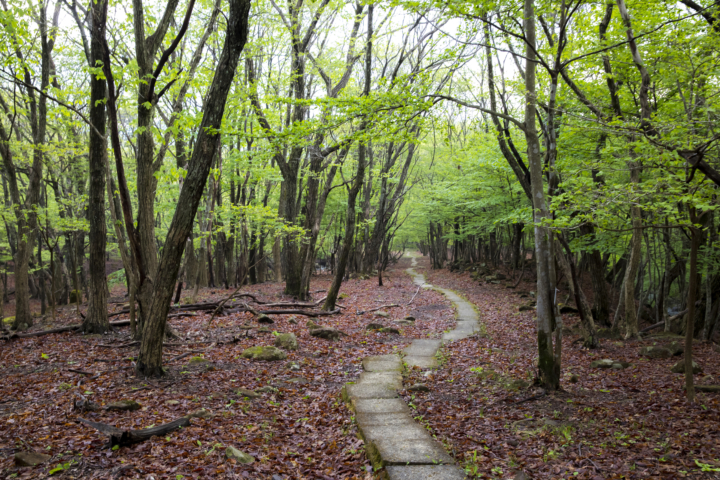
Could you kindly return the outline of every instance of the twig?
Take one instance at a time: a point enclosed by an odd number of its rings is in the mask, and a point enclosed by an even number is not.
[[[399,307],[401,305],[395,304],[388,304],[390,305],[385,305],[375,308],[363,311],[357,312],[356,311],[356,315],[361,315],[366,313],[370,313],[385,308]]]
[[[68,371],[71,372],[90,376],[94,375],[93,372],[89,372],[81,370],[69,368]]]
[[[415,298],[418,294],[422,286],[423,285],[419,285],[417,290],[416,292],[411,299],[406,305],[408,306],[413,302]]]

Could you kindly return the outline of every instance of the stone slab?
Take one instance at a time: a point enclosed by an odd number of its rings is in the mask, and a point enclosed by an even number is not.
[[[414,421],[408,413],[357,413],[355,417],[358,424],[363,428],[374,426],[401,426],[410,423],[414,423]]]
[[[447,454],[440,444],[429,436],[416,439],[409,439],[401,434],[383,437],[365,444],[370,448],[382,459],[382,465],[424,465],[453,464],[454,460]]]
[[[463,470],[454,465],[412,465],[408,466],[387,466],[386,472],[390,480],[463,480],[467,478]]]
[[[362,384],[365,383],[382,384],[399,391],[402,386],[402,377],[399,373],[393,372],[361,372],[358,383]]]
[[[387,372],[400,371],[402,367],[400,359],[395,355],[384,355],[378,356],[367,357],[363,359],[362,364],[365,371],[374,372]]]
[[[409,414],[409,408],[402,399],[398,398],[392,399],[353,399],[352,402],[353,408],[356,413],[400,413]]]
[[[396,390],[384,384],[364,383],[350,384],[346,385],[347,396],[351,399],[388,399],[397,398]]]
[[[427,440],[431,441],[432,439],[427,430],[408,417],[408,422],[403,424],[395,425],[365,425],[360,428],[362,435],[366,442],[376,442],[388,438],[392,438],[398,441],[411,442],[422,440]]]
[[[410,367],[418,367],[424,369],[434,368],[438,366],[437,359],[433,356],[416,356],[406,356],[404,359],[405,363]]]
[[[448,342],[460,340],[464,339],[472,335],[472,332],[462,331],[453,331],[444,334],[442,338],[443,340]]]
[[[442,343],[440,340],[428,339],[418,339],[412,341],[411,345],[404,349],[404,352],[409,356],[434,356],[437,351],[440,347]]]

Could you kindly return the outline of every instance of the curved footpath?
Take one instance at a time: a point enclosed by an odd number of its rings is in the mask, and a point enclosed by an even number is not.
[[[433,438],[425,428],[414,421],[411,410],[397,394],[402,387],[401,369],[403,361],[411,368],[416,366],[426,370],[437,366],[436,354],[443,343],[466,338],[479,329],[479,317],[472,305],[452,291],[427,285],[424,276],[410,267],[406,272],[412,276],[415,284],[424,288],[434,288],[444,294],[457,307],[457,324],[455,329],[444,334],[441,340],[425,339],[416,339],[404,351],[404,360],[397,355],[370,356],[363,359],[362,363],[364,370],[357,383],[347,383],[343,390],[343,397],[355,414],[361,436],[365,442],[367,454],[376,470],[385,467],[387,478],[391,480],[460,480],[465,478],[464,472],[446,452],[442,445]],[[412,257],[412,267],[417,266],[416,259]]]

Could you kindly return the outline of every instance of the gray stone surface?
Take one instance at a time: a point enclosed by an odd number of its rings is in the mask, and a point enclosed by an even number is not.
[[[368,383],[383,384],[395,389],[398,390],[402,387],[402,376],[396,372],[366,372],[361,373],[358,383]]]
[[[348,397],[352,399],[356,398],[369,399],[388,399],[397,398],[398,396],[395,390],[386,384],[382,384],[363,382],[362,383],[352,384],[348,384],[346,387]]]
[[[413,419],[407,411],[406,413],[357,413],[355,416],[358,424],[365,428],[371,426],[397,426],[415,423]]]
[[[437,351],[440,347],[442,343],[440,340],[428,339],[418,339],[413,341],[411,345],[404,349],[405,354],[409,356],[434,356]]]
[[[406,356],[404,359],[405,363],[410,367],[414,367],[416,366],[423,369],[427,369],[437,367],[438,363],[436,357],[426,356],[416,356]]]
[[[400,433],[403,429],[398,429],[398,434],[391,437],[380,438],[367,444],[373,448],[382,459],[382,465],[420,465],[453,464],[454,460],[447,454],[442,446],[429,436],[417,439],[412,439]]]
[[[389,466],[385,469],[390,480],[463,480],[467,478],[462,469],[454,465],[412,465],[408,466]]]
[[[354,399],[352,402],[355,412],[359,414],[362,413],[402,413],[409,414],[409,409],[403,400],[397,398],[393,399]]]
[[[365,371],[374,372],[386,372],[399,371],[403,368],[400,359],[395,355],[383,355],[381,356],[375,356],[363,358],[362,364]]]

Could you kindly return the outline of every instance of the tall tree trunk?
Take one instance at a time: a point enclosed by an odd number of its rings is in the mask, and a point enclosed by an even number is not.
[[[697,295],[698,277],[697,270],[697,255],[703,233],[696,226],[690,228],[692,237],[691,241],[690,264],[690,275],[687,302],[688,310],[686,318],[684,354],[685,370],[685,385],[687,398],[689,402],[695,402],[695,394],[692,361],[692,347],[694,332],[695,308],[695,303]],[[688,207],[690,220],[694,224],[700,223],[694,206]]]
[[[94,128],[90,128],[89,149],[89,175],[90,179],[88,213],[89,227],[89,269],[90,281],[88,310],[81,329],[87,333],[105,333],[109,328],[107,308],[107,279],[105,271],[107,235],[105,213],[105,186],[107,151],[105,136],[106,128],[106,115],[105,100],[107,92],[105,79],[100,77],[97,73],[91,73],[90,78],[91,93],[89,108],[89,118]],[[91,63],[95,65],[102,62],[108,0],[97,0],[91,3]]]
[[[525,134],[528,151],[528,162],[530,167],[534,217],[535,246],[537,270],[537,335],[539,359],[538,364],[538,378],[548,391],[559,389],[560,369],[554,353],[552,336],[553,316],[553,300],[550,288],[550,261],[551,263],[550,232],[540,224],[548,215],[543,184],[543,165],[536,125],[536,107],[537,103],[536,84],[536,68],[535,57],[536,40],[534,0],[524,0],[524,24],[526,39],[526,67],[525,86],[526,90],[525,109]]]
[[[217,64],[214,78],[206,98],[203,116],[198,132],[196,144],[192,154],[187,175],[167,236],[153,288],[152,297],[153,301],[146,319],[137,364],[137,373],[147,376],[162,376],[164,372],[162,366],[162,349],[168,313],[177,275],[186,241],[192,230],[194,220],[218,145],[217,137],[222,121],[228,94],[234,78],[240,55],[248,38],[248,23],[251,0],[230,0],[227,28],[223,49]]]

